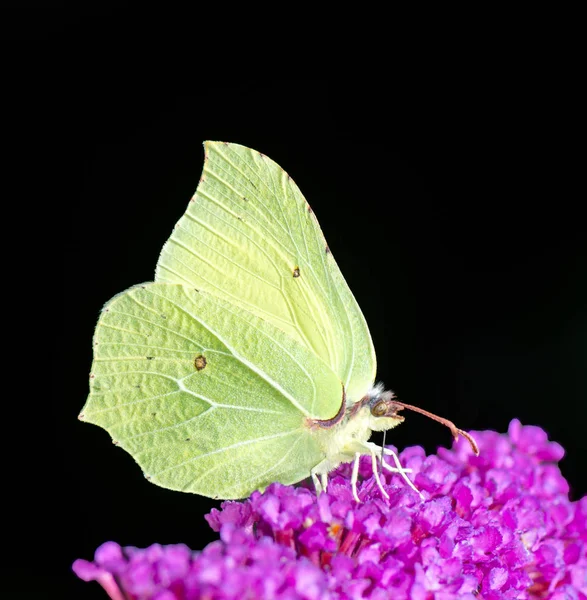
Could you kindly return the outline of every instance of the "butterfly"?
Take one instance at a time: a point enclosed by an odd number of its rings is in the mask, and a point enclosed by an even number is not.
[[[398,401],[392,393],[375,384],[376,356],[366,321],[331,253],[313,211],[290,176],[276,163],[256,150],[232,143],[205,142],[205,162],[197,190],[160,253],[153,282],[139,284],[114,297],[104,306],[95,330],[89,396],[79,418],[107,429],[115,443],[131,454],[150,481],[164,487],[222,499],[239,499],[276,481],[289,485],[311,477],[318,492],[327,488],[328,473],[341,463],[352,462],[352,493],[358,502],[357,480],[360,455],[370,455],[377,484],[385,496],[377,466],[399,473],[413,486],[395,453],[368,441],[372,431],[389,430],[403,421],[402,408],[419,411],[449,426],[455,438],[462,434],[478,452],[473,438],[449,421]],[[389,466],[383,456],[391,456],[396,466]]]

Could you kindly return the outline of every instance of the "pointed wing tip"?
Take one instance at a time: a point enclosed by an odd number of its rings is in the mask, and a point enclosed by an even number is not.
[[[208,150],[214,148],[218,148],[222,146],[228,147],[232,147],[234,149],[240,148],[246,150],[253,150],[253,149],[245,145],[237,143],[218,140],[205,140],[203,143],[205,154],[205,160],[208,156]],[[263,156],[267,156],[262,153],[258,153]]]
[[[229,142],[217,140],[204,140],[203,145],[205,150],[210,147],[212,146],[227,145],[235,145]]]
[[[208,160],[210,151],[221,146],[235,145],[228,142],[212,140],[206,140],[203,142],[204,152],[204,168]],[[199,182],[201,182],[204,180],[203,175]]]

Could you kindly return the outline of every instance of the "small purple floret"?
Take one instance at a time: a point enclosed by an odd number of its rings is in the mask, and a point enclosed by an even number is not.
[[[436,455],[426,456],[421,447],[408,448],[399,455],[403,465],[412,469],[411,477],[426,498],[422,501],[397,474],[383,472],[382,481],[390,499],[383,498],[372,475],[370,458],[365,457],[360,464],[359,505],[352,499],[349,465],[342,465],[330,475],[328,491],[317,498],[311,489],[273,484],[263,493],[254,492],[246,502],[226,502],[205,517],[221,538],[198,553],[182,545],[166,546],[154,545],[146,549],[123,548],[111,541],[97,549],[94,561],[77,560],[72,567],[80,579],[98,581],[113,600],[155,599],[166,600],[271,598],[277,600],[401,599],[418,600],[482,599],[587,600],[587,497],[572,503],[568,497],[569,487],[556,464],[565,454],[560,444],[548,441],[546,433],[538,427],[524,427],[514,419],[506,436],[490,431],[473,433],[481,452],[475,457],[466,441],[458,440],[452,450],[440,449]]]

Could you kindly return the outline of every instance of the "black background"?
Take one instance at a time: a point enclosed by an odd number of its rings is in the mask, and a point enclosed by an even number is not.
[[[58,117],[66,136],[48,158],[61,163],[63,177],[53,195],[54,291],[59,298],[52,403],[58,432],[52,445],[58,452],[57,478],[46,493],[60,495],[56,510],[47,515],[56,550],[48,553],[43,567],[57,585],[81,598],[104,597],[96,584],[79,583],[69,570],[75,557],[91,558],[96,547],[107,539],[134,546],[183,542],[197,550],[216,537],[202,517],[218,502],[162,489],[146,481],[131,457],[111,444],[107,432],[76,420],[88,392],[92,334],[101,306],[113,295],[136,283],[152,280],[158,253],[196,188],[203,162],[202,142],[207,139],[236,142],[257,149],[276,161],[292,176],[314,209],[333,253],[369,324],[378,357],[378,377],[402,399],[454,420],[461,428],[506,430],[511,419],[541,426],[568,451],[560,466],[577,498],[585,493],[586,337],[585,225],[580,218],[585,202],[583,149],[579,144],[579,106],[570,78],[557,72],[482,69],[478,77],[467,70],[423,76],[417,89],[379,74],[335,80],[263,79],[209,79],[195,58],[193,71],[180,82],[136,80],[132,69],[97,73],[82,79],[62,101]],[[417,414],[407,414],[406,422],[390,434],[387,441],[400,447],[421,444],[430,452],[452,443],[449,431]]]

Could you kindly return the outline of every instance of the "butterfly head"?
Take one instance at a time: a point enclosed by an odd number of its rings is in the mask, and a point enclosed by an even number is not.
[[[384,431],[392,428],[404,421],[404,417],[397,413],[404,407],[394,401],[395,395],[390,391],[383,392],[381,388],[377,385],[369,394],[368,406],[370,411],[369,424],[369,428],[374,431]]]

